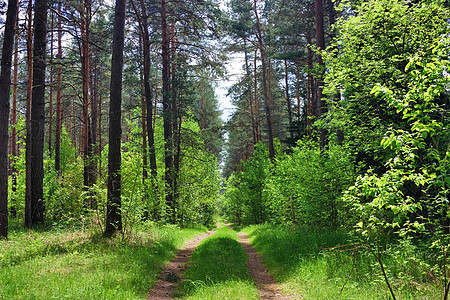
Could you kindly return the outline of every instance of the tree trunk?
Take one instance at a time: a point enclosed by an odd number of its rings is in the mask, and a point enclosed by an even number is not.
[[[311,139],[311,133],[313,121],[316,116],[316,106],[314,94],[314,79],[312,75],[313,69],[313,55],[311,47],[312,43],[311,31],[308,29],[306,33],[307,45],[307,64],[308,68],[307,81],[307,134]]]
[[[91,159],[91,140],[90,129],[91,129],[89,117],[89,107],[90,97],[89,80],[91,68],[90,63],[90,32],[90,12],[91,8],[89,0],[82,2],[80,29],[81,33],[81,54],[82,76],[83,106],[83,126],[82,137],[84,168],[83,176],[84,180],[84,186],[87,191],[91,183],[90,177]],[[92,201],[91,197],[84,202],[85,208],[89,206]]]
[[[77,145],[76,130],[76,122],[75,105],[75,94],[72,98],[72,121],[71,136],[72,142],[74,146],[75,149],[77,149]]]
[[[13,87],[12,115],[11,146],[11,154],[13,158],[13,161],[11,169],[12,183],[12,191],[10,209],[11,216],[14,218],[16,217],[16,202],[17,180],[17,170],[15,164],[17,160],[18,156],[17,141],[17,128],[16,130],[17,122],[17,104],[18,82],[18,52],[19,36],[18,31],[16,31],[14,56]],[[18,17],[16,17],[16,28],[18,23]]]
[[[34,31],[33,66],[33,83],[31,113],[31,218],[32,224],[43,223],[44,219],[43,179],[44,175],[43,162],[44,136],[45,112],[45,79],[46,57],[46,36],[47,32],[46,28],[47,18],[47,4],[46,0],[35,0]]]
[[[11,67],[14,42],[14,37],[18,6],[17,0],[9,0],[8,2],[7,17],[5,26],[3,48],[2,50],[0,78],[0,146],[0,173],[0,238],[7,238],[8,232],[8,142],[9,138],[8,131],[9,120],[10,102]]]
[[[296,78],[296,89],[297,107],[297,121],[300,121],[301,115],[300,106],[301,108],[301,104],[300,85],[300,63],[298,60],[295,62],[296,70],[296,74],[295,72]],[[308,92],[309,92],[307,89],[307,100],[309,95]],[[298,46],[296,50],[298,51]]]
[[[294,137],[293,134],[293,124],[292,113],[290,96],[289,89],[288,70],[288,66],[287,59],[284,59],[285,73],[285,84],[286,102],[288,114],[289,128],[290,137],[292,141]]]
[[[91,118],[89,136],[89,145],[88,149],[89,161],[89,187],[92,187],[97,181],[97,175],[98,171],[97,164],[97,156],[96,158],[97,150],[97,120],[98,112],[97,85],[96,74],[97,70],[96,65],[92,67],[92,55],[90,55],[89,58],[90,71],[89,82],[91,93]],[[91,191],[91,195],[90,204],[91,209],[97,209],[97,199],[95,191]]]
[[[323,4],[322,0],[315,0],[315,13],[316,35],[316,45],[318,50],[325,50],[324,22],[323,13]],[[321,54],[317,54],[317,64],[319,68],[319,74],[317,77],[317,108],[319,117],[323,116],[326,112],[326,102],[323,96],[323,83],[324,65]],[[320,145],[322,149],[325,147],[326,139],[326,129],[322,128],[320,130]]]
[[[27,92],[26,122],[26,167],[26,175],[25,198],[25,225],[27,228],[31,228],[32,224],[31,192],[31,110],[32,100],[33,78],[33,54],[32,31],[32,2],[33,1],[29,0],[28,4],[27,13],[28,22],[27,27],[27,69],[28,73]]]
[[[92,54],[89,57],[89,65],[91,66],[89,83],[91,92],[91,119],[89,137],[90,135],[89,148],[89,186],[93,186],[97,180],[97,167],[96,148],[98,147],[97,142],[97,123],[98,109],[97,89],[96,84],[98,82],[94,79],[96,71],[96,66],[92,66]],[[91,204],[91,208],[96,208],[95,199]]]
[[[147,117],[146,110],[145,89],[144,84],[141,84],[141,115],[142,137],[142,154],[143,170],[142,168],[143,174],[143,181],[144,185],[148,177],[148,152],[147,145],[148,147],[147,140],[147,125],[146,121]],[[141,71],[140,77],[141,81],[143,81],[143,77],[142,70]]]
[[[48,137],[48,146],[50,158],[52,155],[52,142],[53,120],[53,59],[54,51],[53,53],[54,25],[54,16],[53,9],[51,9],[51,17],[50,15],[51,20],[50,31],[51,29],[50,40],[50,58],[49,62],[50,68],[49,73],[50,77],[49,82],[49,116]]]
[[[255,50],[254,61],[254,86],[255,116],[255,122],[256,130],[257,142],[262,140],[262,133],[260,119],[259,103],[257,87],[257,78],[258,80],[257,71],[257,50]]]
[[[332,28],[336,21],[336,14],[335,5],[333,1],[332,0],[328,0],[327,3],[329,19],[330,28]],[[337,141],[339,145],[342,145],[344,141],[344,134],[342,130],[343,129],[338,128],[336,131]],[[331,30],[330,34],[330,38],[333,39],[335,38],[336,34],[335,30]],[[340,93],[337,93],[334,97],[335,101],[340,101]]]
[[[98,145],[97,147],[99,164],[98,167],[98,174],[101,178],[102,174],[102,125],[101,127],[102,119],[102,93],[99,93],[98,110]],[[102,65],[100,63],[100,69],[98,77],[99,77],[99,81],[100,87],[99,85],[98,89],[101,90],[103,73]]]
[[[257,130],[255,122],[255,115],[253,102],[252,83],[251,76],[249,68],[248,59],[248,55],[246,43],[246,39],[244,39],[245,68],[246,74],[248,78],[248,93],[249,103],[251,122],[252,130],[253,144],[255,145],[257,142]]]
[[[107,211],[105,231],[105,236],[110,236],[117,230],[122,231],[121,202],[121,134],[121,113],[122,91],[123,52],[124,44],[124,36],[126,0],[116,0],[113,35],[111,70],[110,99],[110,111],[109,116],[110,120],[109,133],[108,173],[108,190]]]
[[[62,98],[61,94],[62,84],[62,70],[61,66],[62,60],[62,36],[61,13],[61,0],[58,3],[58,19],[57,24],[58,34],[57,39],[58,37],[58,62],[59,64],[57,70],[57,84],[56,107],[56,119],[55,142],[55,170],[59,175],[60,169],[60,157],[61,137],[62,115],[62,111],[61,102]]]
[[[170,49],[171,74],[171,98],[172,102],[171,106],[172,110],[173,126],[172,124],[173,156],[172,187],[171,191],[173,196],[172,197],[172,205],[171,209],[172,213],[172,223],[176,223],[176,214],[178,206],[178,180],[179,174],[180,164],[181,122],[181,115],[178,109],[178,96],[177,92],[178,88],[178,81],[176,71],[176,29],[175,22],[172,22],[171,25]]]
[[[162,50],[162,95],[164,132],[165,150],[165,171],[166,193],[166,204],[169,208],[173,208],[173,200],[174,200],[172,191],[173,181],[173,149],[172,118],[170,90],[169,80],[170,76],[170,69],[169,42],[167,23],[166,0],[161,0],[161,28]],[[173,218],[174,212],[170,210],[168,214],[171,222],[174,222]]]
[[[257,29],[257,34],[258,44],[260,52],[261,57],[262,77],[263,95],[266,115],[268,135],[269,157],[272,161],[275,155],[274,151],[273,136],[273,128],[271,112],[271,108],[270,97],[267,74],[266,58],[265,54],[265,50],[262,37],[261,28],[260,22],[257,10],[256,0],[254,0],[254,10],[256,19]]]
[[[148,177],[148,161],[147,140],[146,105],[144,81],[144,72],[143,68],[140,68],[140,80],[141,84],[140,85],[141,92],[140,96],[141,100],[141,115],[142,137],[142,163],[143,161],[142,176],[143,174],[142,182],[144,185]],[[140,47],[142,51],[140,54],[140,60],[143,60],[143,56],[145,55],[144,44],[145,43],[144,38],[143,27],[141,18],[138,11],[135,6],[133,1],[131,1],[133,8],[138,19],[141,35],[139,39]],[[145,193],[145,199],[147,199],[147,193]],[[141,17],[146,18],[146,15]]]
[[[143,125],[146,121],[147,129],[147,135],[149,156],[151,173],[153,177],[157,176],[156,156],[155,151],[154,141],[153,116],[153,104],[152,93],[150,83],[150,50],[149,48],[150,44],[148,28],[147,15],[145,4],[143,0],[140,0],[140,6],[142,15],[139,19],[141,24],[141,31],[143,38],[143,46],[144,68],[143,80],[144,82],[144,90],[146,107],[147,111],[145,113],[143,105],[143,117],[147,116],[147,121],[143,120]]]
[[[336,20],[336,12],[333,0],[327,0],[328,13],[330,26],[331,27],[335,24]],[[335,34],[334,30],[332,30],[331,35],[333,38],[335,35]]]

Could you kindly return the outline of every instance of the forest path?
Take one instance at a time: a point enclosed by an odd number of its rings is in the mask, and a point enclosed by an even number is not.
[[[260,299],[275,299],[286,300],[293,299],[282,293],[280,285],[276,283],[272,275],[268,272],[267,268],[263,265],[261,256],[258,254],[253,246],[251,246],[247,234],[241,232],[238,233],[239,241],[247,255],[248,259],[247,266],[248,270],[256,285],[257,286]],[[230,225],[225,222],[225,225],[232,229]]]
[[[176,289],[178,284],[182,279],[182,273],[185,271],[187,263],[193,252],[200,242],[215,233],[215,231],[208,231],[208,232],[197,236],[186,242],[183,248],[180,249],[173,260],[168,263],[160,274],[160,278],[157,282],[155,286],[151,289],[148,295],[147,299],[157,300],[161,300],[172,299],[172,294]]]

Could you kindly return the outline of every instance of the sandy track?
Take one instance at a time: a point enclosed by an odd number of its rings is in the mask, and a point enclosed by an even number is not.
[[[276,283],[273,277],[267,270],[263,264],[261,257],[251,245],[247,236],[245,233],[238,233],[239,241],[242,245],[247,255],[248,259],[247,265],[249,272],[253,279],[258,289],[259,295],[261,299],[278,299],[282,300],[287,299],[293,299],[282,294],[279,284]]]
[[[160,278],[155,285],[150,291],[147,299],[158,300],[170,299],[178,284],[182,279],[182,272],[186,269],[186,265],[194,250],[198,245],[201,241],[212,235],[215,231],[208,231],[208,232],[197,236],[190,240],[186,242],[183,248],[179,250],[174,259],[168,263],[160,274]]]
[[[180,249],[173,260],[168,263],[160,274],[160,278],[155,285],[150,291],[147,299],[160,300],[172,299],[172,295],[176,289],[179,282],[182,281],[182,273],[185,271],[187,263],[193,252],[200,242],[215,233],[213,230],[195,237],[187,242],[182,249]],[[249,272],[253,279],[258,289],[260,299],[272,299],[287,300],[294,299],[285,295],[281,292],[280,285],[276,283],[272,275],[267,270],[263,264],[261,257],[251,245],[247,236],[245,233],[238,233],[239,241],[247,255],[248,259],[247,265]],[[227,223],[225,225],[231,228]]]

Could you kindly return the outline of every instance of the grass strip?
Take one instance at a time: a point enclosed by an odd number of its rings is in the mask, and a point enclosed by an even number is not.
[[[204,228],[192,229],[182,229],[172,226],[161,226],[151,225],[124,239],[120,236],[114,239],[105,239],[95,232],[77,229],[42,232],[32,232],[24,233],[13,236],[7,241],[0,241],[0,299],[145,299],[149,290],[156,280],[161,269],[173,256],[179,247],[188,239],[195,235],[205,232]]]
[[[185,280],[181,282],[178,290],[175,295],[181,298],[190,299],[258,299],[257,289],[252,281],[246,266],[247,256],[239,242],[236,232],[226,227],[221,227],[214,235],[204,240],[194,251],[190,260],[190,264],[184,275]]]
[[[301,299],[390,299],[389,292],[385,285],[377,263],[369,253],[358,252],[354,257],[353,253],[328,250],[326,248],[349,243],[349,236],[344,233],[330,231],[326,232],[315,232],[299,229],[294,230],[285,226],[265,225],[254,225],[242,229],[249,237],[251,243],[262,256],[264,264],[282,285],[284,291]],[[415,281],[410,283],[393,280],[396,290],[397,299],[442,299],[442,294],[438,285],[434,284],[419,283]],[[393,270],[398,262],[388,255],[384,258],[387,265]],[[411,251],[410,256],[415,254]],[[391,279],[394,274],[390,273]]]

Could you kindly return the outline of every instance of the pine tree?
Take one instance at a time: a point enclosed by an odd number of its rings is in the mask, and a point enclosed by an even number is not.
[[[0,163],[0,238],[7,238],[8,232],[8,142],[9,138],[8,131],[9,120],[10,102],[11,67],[14,42],[14,37],[18,6],[18,0],[8,0],[7,18],[5,26],[4,39],[2,51],[0,80]]]

